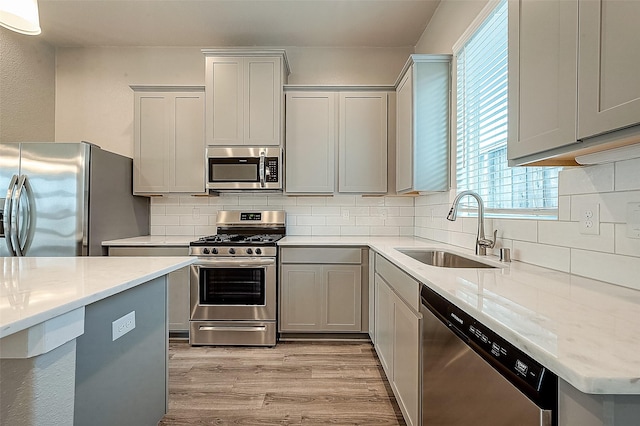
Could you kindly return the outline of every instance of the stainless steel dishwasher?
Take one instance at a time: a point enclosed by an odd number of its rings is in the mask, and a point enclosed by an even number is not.
[[[557,425],[557,376],[490,330],[485,326],[424,285],[421,291],[422,300],[421,311],[423,318],[422,345],[422,426],[468,425],[481,426],[485,425],[500,426]]]

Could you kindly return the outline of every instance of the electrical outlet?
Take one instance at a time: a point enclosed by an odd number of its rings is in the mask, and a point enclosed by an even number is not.
[[[200,211],[199,208],[193,208],[192,211],[192,215],[193,219],[199,219],[200,215]]]
[[[350,213],[348,209],[344,209],[343,211],[342,209],[342,218],[346,220],[348,220],[350,216]]]
[[[627,204],[627,218],[626,216],[627,224],[627,237],[632,238],[640,238],[640,202],[631,202]]]
[[[135,328],[135,311],[133,311],[112,322],[112,342],[129,332]]]
[[[599,216],[599,203],[594,203],[592,204],[586,204],[581,206],[579,211],[580,211],[579,229],[581,234],[588,235],[599,235],[599,227],[600,223]]]

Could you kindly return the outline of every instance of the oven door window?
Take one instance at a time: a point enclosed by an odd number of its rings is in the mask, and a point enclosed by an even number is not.
[[[265,268],[200,268],[200,282],[199,301],[201,305],[242,305],[265,306]]]

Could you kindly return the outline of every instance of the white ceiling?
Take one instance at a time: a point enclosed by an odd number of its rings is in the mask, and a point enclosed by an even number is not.
[[[38,0],[43,39],[55,46],[288,46],[313,47],[411,47],[416,45],[440,0]]]

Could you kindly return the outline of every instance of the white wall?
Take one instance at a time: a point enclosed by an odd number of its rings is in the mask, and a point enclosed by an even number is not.
[[[432,18],[414,49],[416,53],[452,54],[452,47],[486,5],[489,0],[442,0]]]
[[[487,220],[487,234],[498,229],[498,247],[511,247],[513,259],[553,269],[601,280],[628,287],[640,289],[637,273],[640,269],[640,239],[627,238],[626,233],[626,211],[628,202],[640,202],[640,158],[610,164],[585,167],[566,168],[559,176],[559,220],[503,219]],[[445,193],[421,196],[415,200],[415,235],[467,248],[473,248],[477,231],[477,218],[460,218],[452,223],[445,219],[457,190]],[[416,48],[419,53],[451,53],[451,48],[485,5],[486,1],[443,0]],[[585,203],[598,203],[600,207],[600,235],[583,235],[579,233],[578,226],[580,206]]]
[[[0,27],[0,142],[49,141],[54,141],[55,61],[55,49],[36,37],[19,34],[4,28]]]
[[[129,85],[204,85],[204,57],[199,48],[121,48],[96,47],[92,48],[61,48],[57,49],[55,140],[59,142],[85,140],[95,143],[106,149],[128,156],[133,157],[133,93]],[[293,48],[286,48],[291,70],[288,84],[373,84],[392,85],[411,51],[405,48],[393,49],[364,48],[360,49]]]

